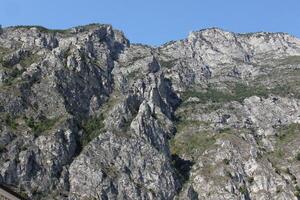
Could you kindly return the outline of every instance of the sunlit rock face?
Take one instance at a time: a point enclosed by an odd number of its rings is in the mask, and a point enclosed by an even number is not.
[[[28,199],[68,199],[72,200],[91,199],[210,199],[298,199],[300,195],[300,86],[300,40],[285,33],[262,33],[238,34],[215,28],[191,32],[187,39],[170,42],[158,47],[130,43],[123,34],[109,25],[92,24],[65,30],[51,30],[41,27],[18,26],[0,29],[0,183]]]

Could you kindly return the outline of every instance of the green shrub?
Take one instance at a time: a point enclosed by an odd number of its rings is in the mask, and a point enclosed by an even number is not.
[[[254,178],[252,177],[248,177],[248,181],[250,185],[251,184],[254,182]]]
[[[290,56],[286,58],[280,60],[280,65],[287,65],[300,64],[300,56]]]
[[[16,25],[18,26],[14,26],[14,28],[19,28],[19,29],[21,28],[26,29],[37,28],[40,32],[45,33],[59,33],[63,34],[68,32],[68,30],[54,29],[49,29],[42,26],[34,25]]]
[[[296,160],[300,161],[300,152],[298,152],[296,156]]]
[[[9,86],[13,85],[15,83],[17,78],[20,77],[25,70],[25,69],[18,70],[15,66],[9,66],[11,65],[7,62],[1,61],[4,68],[8,75],[8,78],[7,78],[3,81],[4,85]],[[27,67],[34,63],[39,61],[40,58],[41,57],[35,54],[31,54],[27,56],[22,58],[21,59],[19,63],[24,67]]]
[[[186,100],[190,97],[196,97],[199,99],[200,103],[206,103],[210,101],[213,102],[218,102],[218,103],[222,102],[231,101],[232,97],[232,95],[230,94],[224,93],[218,90],[211,88],[210,88],[205,92],[200,92],[193,90],[189,90],[185,92],[184,92],[182,97],[184,101]]]
[[[85,134],[84,135],[82,141],[82,146],[84,146],[90,142],[90,141],[98,136],[103,128],[104,128],[104,118],[103,114],[98,115],[100,116],[93,117],[84,122],[83,123],[83,129]]]
[[[294,191],[295,196],[299,198],[300,196],[300,188],[297,184],[295,187],[295,193]]]
[[[226,128],[222,128],[217,131],[220,133],[229,133],[233,130],[231,128],[227,127]]]
[[[27,125],[27,126],[31,128],[35,135],[35,136],[39,136],[42,133],[46,131],[51,129],[56,123],[59,119],[57,118],[51,119],[47,119],[47,118],[40,121],[35,121],[32,116],[28,119],[29,118],[25,118],[25,122]]]
[[[4,85],[9,86],[13,85],[16,81],[16,77],[17,78],[25,71],[23,70],[19,70],[15,68],[12,68],[9,73],[9,77],[3,81]]]
[[[253,96],[265,97],[266,98],[268,96],[269,92],[269,90],[263,87],[259,86],[254,87],[250,86],[247,86],[243,84],[236,84],[234,90],[234,95],[233,99],[237,101],[241,102],[246,98]]]
[[[0,144],[0,154],[6,151],[6,146],[2,144]]]
[[[189,90],[183,93],[182,98],[185,102],[189,97],[195,97],[199,98],[200,103],[205,103],[209,102],[218,103],[224,103],[232,101],[237,101],[241,102],[246,98],[253,96],[267,97],[270,92],[269,90],[263,87],[258,86],[254,87],[244,85],[244,84],[239,83],[234,85],[232,92],[228,92],[226,93],[220,90],[210,87],[207,88],[206,91],[203,91]]]
[[[229,165],[230,164],[230,160],[225,158],[223,161],[223,162],[225,165]]]
[[[6,114],[4,118],[4,122],[11,128],[13,129],[17,129],[18,123],[16,121],[15,117],[12,116],[8,114]]]
[[[27,56],[22,58],[20,61],[21,66],[26,67],[27,67],[34,63],[38,62],[41,58],[39,55],[35,54],[30,54]]]
[[[278,144],[276,145],[284,145],[292,141],[296,137],[294,136],[300,132],[300,124],[294,123],[293,124],[285,125],[287,126],[282,126],[282,127],[278,129],[278,141],[277,139]]]
[[[246,186],[242,186],[240,187],[239,188],[239,192],[244,195],[247,194],[247,190]]]

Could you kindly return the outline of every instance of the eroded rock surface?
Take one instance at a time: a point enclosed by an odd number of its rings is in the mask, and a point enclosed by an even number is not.
[[[237,34],[214,28],[190,33],[187,39],[167,43],[157,48],[138,44],[131,44],[122,33],[108,25],[91,24],[66,30],[49,30],[42,27],[3,27],[0,37],[0,183],[29,199],[192,199],[298,199],[300,195],[300,110],[300,89],[299,85],[300,55],[300,40],[285,33],[263,33]]]

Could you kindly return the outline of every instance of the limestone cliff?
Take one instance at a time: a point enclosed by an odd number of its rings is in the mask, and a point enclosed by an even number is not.
[[[108,25],[93,24],[64,30],[51,30],[41,27],[22,26],[3,28],[0,33],[0,184],[8,187],[28,199],[189,199],[298,199],[300,195],[300,84],[300,40],[285,33],[263,33],[237,34],[214,28],[190,33],[187,39],[167,43],[157,48],[138,44],[131,44],[122,33]]]

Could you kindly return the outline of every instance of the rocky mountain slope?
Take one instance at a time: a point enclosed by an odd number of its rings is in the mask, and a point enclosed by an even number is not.
[[[3,28],[0,33],[0,184],[8,187],[28,199],[186,199],[194,200],[237,199],[300,199],[300,40],[285,33],[263,33],[237,34],[214,28],[190,33],[187,39],[167,43],[157,48],[138,44],[131,44],[122,33],[108,25],[91,24],[66,30],[49,30],[45,28],[23,26]]]

